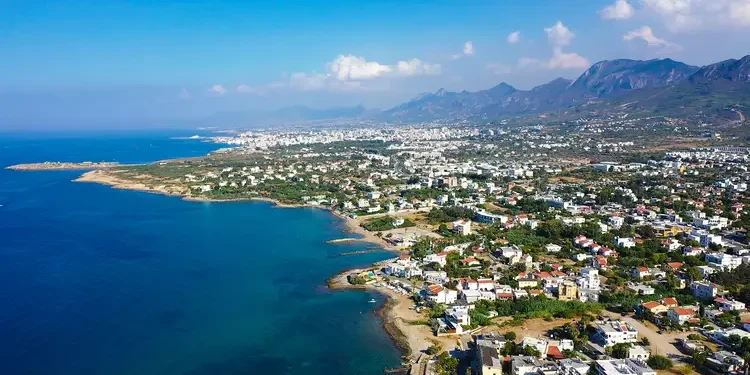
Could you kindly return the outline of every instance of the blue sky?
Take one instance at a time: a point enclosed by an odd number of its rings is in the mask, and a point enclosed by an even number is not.
[[[18,127],[27,124],[130,122],[197,117],[217,112],[272,108],[300,104],[322,107],[356,105],[385,108],[423,92],[443,87],[453,90],[479,90],[505,81],[519,88],[529,88],[559,76],[574,78],[592,63],[603,59],[668,57],[698,65],[748,54],[736,41],[749,36],[750,0],[519,0],[309,1],[215,1],[0,0],[0,127]]]

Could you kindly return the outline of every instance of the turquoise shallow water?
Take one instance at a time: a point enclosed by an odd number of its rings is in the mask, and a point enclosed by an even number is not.
[[[0,293],[0,374],[380,374],[385,367],[397,366],[399,353],[382,330],[373,310],[383,302],[382,296],[358,292],[330,292],[323,286],[326,278],[344,269],[359,266],[393,256],[385,252],[342,257],[337,254],[368,248],[370,244],[325,244],[327,240],[343,237],[341,220],[320,209],[277,209],[266,203],[192,203],[175,198],[71,182],[78,172],[16,172],[1,170],[0,179]],[[198,142],[169,140],[172,135],[153,132],[144,134],[102,134],[55,137],[0,135],[0,165],[47,160],[114,160],[122,162],[141,162],[174,157],[201,155],[218,146]],[[377,298],[378,304],[367,303],[370,298]]]

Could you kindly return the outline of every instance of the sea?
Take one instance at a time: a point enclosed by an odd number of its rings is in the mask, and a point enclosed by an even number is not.
[[[324,286],[327,278],[341,271],[394,257],[384,250],[349,257],[340,254],[374,247],[364,243],[327,244],[328,240],[346,237],[342,221],[325,210],[309,208],[279,209],[266,202],[224,203],[187,202],[175,197],[115,189],[97,184],[71,182],[82,172],[70,171],[25,172],[4,170],[5,165],[46,161],[115,161],[123,163],[143,163],[172,158],[200,156],[225,146],[197,140],[174,139],[194,135],[195,131],[150,131],[130,132],[24,133],[0,134],[0,294],[0,375],[44,374],[67,375],[106,374],[166,375],[241,374],[277,375],[282,374],[331,375],[382,374],[384,369],[399,366],[401,354],[386,334],[376,311],[386,300],[375,292],[331,291]]]

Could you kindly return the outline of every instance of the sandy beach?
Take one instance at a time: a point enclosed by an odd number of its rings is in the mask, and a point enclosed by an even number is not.
[[[328,287],[333,290],[370,290],[385,295],[388,299],[386,303],[378,313],[382,317],[384,328],[399,349],[412,361],[416,361],[423,352],[436,343],[440,344],[444,350],[450,350],[459,344],[456,337],[438,337],[433,334],[431,327],[421,324],[413,324],[413,323],[427,320],[426,314],[410,309],[415,303],[409,297],[384,287],[376,287],[372,285],[353,285],[348,282],[346,277],[348,274],[361,272],[366,269],[353,269],[342,273],[328,280]]]

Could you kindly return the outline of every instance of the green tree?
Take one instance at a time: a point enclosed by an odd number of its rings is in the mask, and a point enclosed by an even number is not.
[[[672,368],[673,366],[672,360],[662,355],[654,354],[648,359],[647,364],[652,368],[656,370],[664,370]]]

